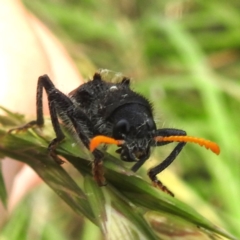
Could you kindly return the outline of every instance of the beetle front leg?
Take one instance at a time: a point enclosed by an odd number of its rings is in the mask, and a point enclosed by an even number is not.
[[[175,196],[174,195],[166,186],[165,187],[162,183],[156,176],[171,164],[176,158],[181,151],[183,147],[184,147],[186,143],[178,143],[178,144],[173,150],[170,154],[163,162],[151,169],[150,170],[148,173],[148,174],[154,185],[155,186],[161,189],[162,191],[167,193],[171,195],[171,196]]]
[[[94,159],[92,166],[92,172],[94,179],[97,183],[100,186],[104,186],[106,185],[106,181],[104,176],[103,159],[104,156],[103,153],[98,150],[93,151]]]
[[[174,194],[165,186],[163,184],[159,179],[158,181],[157,174],[158,174],[168,167],[176,158],[186,144],[185,142],[181,142],[177,144],[177,145],[166,159],[158,165],[151,169],[150,170],[148,173],[148,174],[154,185],[154,186],[159,188],[164,192],[168,193],[169,195],[174,196]],[[156,136],[160,136],[164,137],[169,136],[185,136],[186,134],[186,132],[182,130],[176,129],[166,128],[168,129],[161,129],[157,130],[157,132]],[[155,143],[156,146],[160,146],[165,145],[170,143],[172,142],[159,142]]]
[[[94,129],[93,128],[92,124],[85,114],[83,113],[78,109],[79,110],[74,110],[76,111],[70,115],[72,116],[71,120],[79,138],[80,138],[85,146],[89,149],[89,142],[90,144],[89,137],[94,134],[91,132],[85,133],[83,127],[83,122],[87,130],[92,129]],[[94,160],[92,164],[92,172],[94,179],[100,187],[106,185],[106,182],[104,176],[103,162],[103,158],[104,156],[102,152],[96,149],[92,152],[92,153],[94,157]]]

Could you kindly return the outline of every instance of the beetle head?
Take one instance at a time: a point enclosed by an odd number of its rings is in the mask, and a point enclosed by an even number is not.
[[[115,111],[112,116],[113,122],[113,130],[112,137],[115,139],[124,140],[124,142],[117,151],[120,155],[122,160],[131,162],[133,161],[137,161],[141,159],[147,159],[150,154],[150,148],[152,144],[154,134],[156,130],[156,126],[151,113],[147,107],[143,105],[135,104],[128,104],[120,108]]]

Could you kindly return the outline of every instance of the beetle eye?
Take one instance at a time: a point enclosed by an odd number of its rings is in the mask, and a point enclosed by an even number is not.
[[[151,130],[155,130],[156,128],[155,122],[150,118],[147,120],[147,125],[150,131]]]
[[[113,134],[115,138],[122,138],[124,134],[127,134],[130,130],[130,126],[128,121],[124,119],[120,119],[122,120],[118,121],[113,130]]]

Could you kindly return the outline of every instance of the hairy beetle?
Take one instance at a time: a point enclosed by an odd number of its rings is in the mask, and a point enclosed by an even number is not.
[[[54,130],[56,134],[56,138],[52,140],[48,147],[49,153],[55,161],[61,164],[62,160],[56,155],[56,146],[64,139],[64,135],[60,127],[59,118],[67,125],[72,127],[85,146],[91,151],[94,157],[93,166],[93,176],[99,185],[105,185],[105,181],[102,167],[103,153],[96,148],[100,143],[109,144],[115,144],[119,147],[116,152],[118,153],[123,161],[131,162],[135,162],[131,170],[135,172],[149,159],[151,147],[163,146],[172,142],[179,142],[167,158],[148,172],[149,177],[155,185],[168,194],[173,195],[157,178],[156,176],[173,162],[187,142],[194,142],[203,145],[218,154],[220,150],[218,146],[214,143],[203,139],[186,136],[186,132],[182,130],[170,128],[157,129],[153,116],[152,107],[148,100],[141,95],[130,89],[130,78],[122,77],[120,82],[109,82],[105,81],[103,76],[106,70],[94,74],[93,79],[83,84],[71,92],[67,96],[57,89],[47,75],[40,76],[38,80],[37,91],[37,119],[28,123],[21,127],[9,130],[9,132],[23,130],[35,126],[42,127],[44,123],[43,114],[43,105],[42,100],[43,88],[47,92],[51,119]]]

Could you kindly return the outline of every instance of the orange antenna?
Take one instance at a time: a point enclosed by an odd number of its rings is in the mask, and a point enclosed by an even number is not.
[[[101,135],[99,135],[91,139],[89,146],[90,151],[93,152],[95,149],[96,148],[101,144],[111,144],[122,145],[124,142],[124,140],[117,140],[113,138]]]
[[[176,142],[191,142],[196,143],[209,149],[213,152],[218,155],[220,153],[220,149],[218,145],[215,143],[208,140],[207,140],[200,138],[188,136],[171,136],[165,137],[160,136],[153,138],[158,142],[163,142],[167,141]]]

